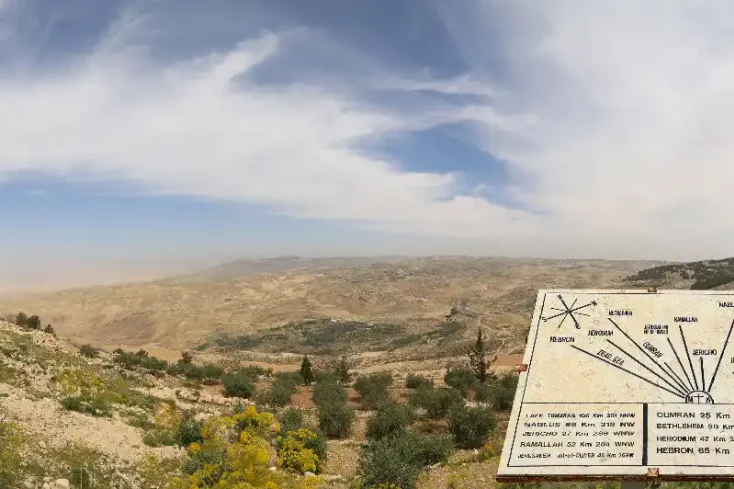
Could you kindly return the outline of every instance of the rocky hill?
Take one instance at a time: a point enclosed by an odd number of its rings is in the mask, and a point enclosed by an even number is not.
[[[734,258],[724,258],[726,259],[706,260],[693,262],[665,264],[642,270],[626,278],[623,282],[626,286],[637,287],[649,287],[698,290],[717,289],[730,289],[734,284]]]
[[[342,350],[351,354],[386,353],[393,362],[410,355],[423,358],[453,355],[451,348],[473,336],[476,326],[484,326],[497,353],[508,354],[521,352],[538,288],[549,287],[616,287],[625,276],[658,263],[642,262],[523,260],[457,257],[411,259],[366,264],[359,261],[348,266],[341,259],[324,269],[325,261],[318,261],[315,269],[305,268],[235,278],[217,279],[222,272],[150,282],[86,288],[0,299],[0,310],[12,315],[20,310],[39,315],[52,324],[62,336],[113,349],[119,347],[180,350],[184,348],[244,350],[263,353],[284,352],[326,354]]]
[[[404,372],[374,375],[345,368],[315,363],[316,386],[310,386],[298,372],[269,372],[252,365],[203,363],[197,356],[183,355],[176,363],[158,359],[146,352],[102,351],[88,345],[75,346],[57,338],[50,327],[46,332],[0,321],[0,489],[187,489],[191,488],[336,489],[362,487],[363,481],[383,480],[394,484],[364,487],[404,487],[408,489],[434,489],[464,479],[466,489],[492,486],[517,376],[494,368],[500,377],[484,385],[477,382],[472,371],[453,369],[453,377],[406,377]],[[473,431],[449,433],[449,417],[467,415]],[[374,451],[391,453],[387,459],[372,459]],[[452,388],[442,387],[444,378]]]

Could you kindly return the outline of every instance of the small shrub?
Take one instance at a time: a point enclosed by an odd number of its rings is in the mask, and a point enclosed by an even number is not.
[[[319,427],[328,438],[337,439],[341,439],[345,438],[349,435],[355,416],[354,411],[344,403],[340,404],[323,405],[318,407],[317,415],[319,423]]]
[[[223,379],[224,387],[224,394],[228,397],[238,397],[248,399],[251,397],[255,389],[255,385],[252,378],[240,372],[226,374]]]
[[[302,428],[295,431],[289,431],[279,444],[278,454],[281,466],[285,468],[301,474],[308,472],[318,473],[321,471],[325,457],[325,449],[323,453],[324,458],[320,457],[312,447],[315,445],[312,442],[318,438],[317,434],[306,429]]]
[[[465,397],[469,390],[475,383],[476,379],[475,374],[471,368],[464,366],[458,366],[460,367],[448,368],[443,381],[449,386],[459,391]]]
[[[155,430],[147,432],[143,437],[143,443],[149,447],[174,446],[179,444],[179,440],[174,432],[167,430]]]
[[[304,383],[303,377],[301,376],[300,372],[283,372],[275,375],[274,383],[280,384],[286,386],[294,392],[295,392],[297,386],[303,385]]]
[[[283,411],[279,417],[280,425],[280,430],[281,436],[285,436],[290,431],[296,431],[304,426],[303,412],[299,409],[295,408],[290,408]]]
[[[264,405],[272,407],[284,407],[289,403],[293,394],[293,390],[287,385],[280,383],[275,383],[263,393],[259,400]]]
[[[518,380],[518,376],[511,373],[506,373],[491,384],[491,406],[497,411],[508,411],[512,409],[515,394]]]
[[[451,452],[454,446],[454,441],[451,435],[442,434],[438,435],[431,435],[416,433],[410,433],[408,439],[410,444],[413,448],[413,453],[414,459],[423,467],[440,463],[445,463],[448,459]]]
[[[382,404],[375,413],[368,421],[366,435],[369,440],[378,439],[401,434],[405,431],[405,426],[415,418],[413,410],[409,406],[401,405],[393,401]]]
[[[405,433],[397,436],[371,441],[365,451],[364,457],[360,461],[359,474],[365,487],[399,487],[403,489],[414,489],[419,475],[422,469],[429,465],[447,461],[452,445],[450,437],[446,436],[437,437],[433,436]]]
[[[440,419],[446,417],[453,406],[464,404],[463,398],[459,392],[453,389],[439,388],[422,388],[424,387],[415,390],[409,398],[409,404],[415,407],[425,409],[427,418],[434,419]]]
[[[79,349],[79,353],[83,356],[91,359],[99,357],[99,350],[90,344],[83,344]]]
[[[425,376],[413,374],[409,374],[406,378],[405,383],[405,387],[411,389],[416,389],[422,387],[433,387],[433,382]]]
[[[482,383],[478,383],[473,387],[474,395],[474,401],[482,403],[491,403],[493,399],[492,393],[492,389],[486,384]]]
[[[354,385],[355,390],[360,394],[362,405],[368,409],[374,409],[380,404],[390,399],[390,394],[388,388],[393,382],[392,374],[387,373],[375,373],[365,376],[360,376],[356,381]]]
[[[449,417],[449,428],[455,439],[458,446],[465,448],[478,448],[482,447],[496,427],[496,419],[491,409],[486,407],[481,407],[471,408],[464,406],[454,406],[451,410]]]
[[[61,402],[63,407],[68,410],[88,414],[99,417],[107,417],[111,415],[111,406],[100,398],[88,396],[70,396],[65,398]]]
[[[195,420],[192,416],[184,416],[182,419],[178,429],[178,443],[183,447],[187,447],[193,443],[203,443],[203,438],[201,432],[204,426],[203,422]]]
[[[316,382],[313,391],[313,400],[317,407],[324,405],[346,403],[348,395],[346,389],[339,385],[334,377],[323,377]]]
[[[47,334],[49,334],[55,337],[56,335],[56,333],[54,329],[51,325],[52,324],[48,324],[44,329],[43,332]]]
[[[381,485],[393,484],[401,489],[414,489],[422,468],[414,459],[412,451],[402,438],[387,438],[369,443],[359,464],[359,475],[364,488],[374,488]]]

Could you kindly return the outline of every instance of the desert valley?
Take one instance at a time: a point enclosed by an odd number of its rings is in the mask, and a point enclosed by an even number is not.
[[[1,487],[90,488],[207,487],[214,473],[229,474],[232,484],[215,487],[291,487],[492,488],[515,384],[538,288],[728,288],[734,277],[731,259],[678,265],[673,263],[445,257],[399,259],[302,259],[292,258],[234,262],[196,273],[153,281],[2,297],[0,308],[7,316],[0,326],[0,477]],[[484,379],[469,351],[476,351],[478,331],[482,332],[480,364],[489,367]]]

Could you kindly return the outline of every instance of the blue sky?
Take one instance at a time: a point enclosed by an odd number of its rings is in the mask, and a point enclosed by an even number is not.
[[[0,289],[134,280],[194,269],[230,259],[291,254],[311,255],[462,254],[518,256],[689,259],[730,255],[734,224],[720,222],[728,209],[732,119],[734,42],[722,20],[734,8],[724,1],[693,7],[684,1],[622,2],[471,0],[450,3],[437,0],[314,1],[286,0],[135,0],[0,0],[0,224],[6,231],[0,243]]]

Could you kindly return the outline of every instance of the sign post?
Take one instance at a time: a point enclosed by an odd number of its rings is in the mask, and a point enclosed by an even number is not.
[[[734,481],[734,345],[734,295],[731,291],[543,290],[539,292],[497,477],[499,482],[548,481],[622,480],[624,488],[635,489],[646,481]]]

